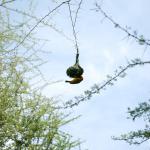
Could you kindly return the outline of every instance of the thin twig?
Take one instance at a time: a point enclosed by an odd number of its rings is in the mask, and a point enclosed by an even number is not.
[[[150,46],[150,43],[148,41],[150,40],[143,39],[142,37],[142,39],[135,34],[131,33],[125,28],[120,25],[120,24],[115,21],[108,15],[107,14],[102,8],[101,6],[96,3],[96,8],[97,6],[96,11],[100,11],[104,17],[108,19],[116,28],[118,28],[127,34],[128,36],[133,38],[137,40],[137,42],[141,43],[140,42],[142,43],[142,46],[144,44],[148,46]]]
[[[142,140],[141,141],[137,141],[135,140],[134,142],[134,140],[136,137],[137,136],[132,137],[134,136],[129,137],[131,136],[129,135],[130,136],[126,135],[128,137],[123,138],[125,137],[118,137],[120,138],[116,137],[112,137],[113,140],[124,141],[125,141],[130,144],[136,144],[137,145],[138,144],[139,145],[149,140],[150,140],[150,138],[146,137],[145,136],[143,140],[142,138],[142,136],[143,136],[145,135],[141,135],[141,137],[137,137],[138,139],[141,138]],[[130,134],[131,134],[131,133],[130,132]],[[122,136],[123,136],[123,135],[122,134]]]
[[[67,0],[69,1],[65,1],[60,4],[50,11],[36,23],[31,29],[25,36],[20,43],[19,43],[10,51],[13,51],[17,49],[18,47],[22,45],[27,38],[33,31],[34,30],[35,30],[38,25],[46,18],[55,11],[63,5],[71,1],[72,0]]]
[[[6,6],[0,6],[2,7],[13,12],[24,15],[33,19],[37,21],[41,20],[40,19],[33,15],[27,13],[20,10],[11,8]],[[51,24],[47,23],[46,21],[42,20],[41,22],[42,24],[47,26],[51,28],[57,32],[58,33],[65,37],[67,40],[74,41],[71,39],[60,30],[56,28],[56,27]]]
[[[74,24],[73,23],[74,29],[76,24],[76,23],[79,11],[81,7],[81,5],[83,1],[84,0],[80,0],[77,10],[75,15]]]
[[[17,0],[10,0],[8,1],[2,2],[0,5],[1,6],[5,5],[6,4],[11,3]]]
[[[79,50],[78,46],[77,37],[76,33],[73,19],[72,15],[71,6],[70,8],[70,3],[68,2],[69,13],[72,26],[73,34],[75,42],[75,46],[77,53],[78,54],[79,54]]]

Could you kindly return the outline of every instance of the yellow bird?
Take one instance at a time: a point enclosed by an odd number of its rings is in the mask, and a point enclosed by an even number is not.
[[[66,80],[65,82],[67,82],[71,84],[76,84],[80,83],[83,79],[83,77],[81,75],[80,77],[76,77],[74,78],[70,81]]]

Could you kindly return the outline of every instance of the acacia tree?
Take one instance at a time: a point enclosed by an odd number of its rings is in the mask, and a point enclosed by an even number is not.
[[[76,146],[80,143],[77,139],[76,141],[72,140],[72,136],[60,129],[63,126],[77,118],[69,118],[69,114],[57,109],[57,103],[53,98],[49,98],[44,96],[38,91],[32,87],[30,83],[32,79],[38,76],[42,78],[41,72],[38,68],[43,62],[39,57],[35,49],[40,39],[35,38],[34,36],[30,34],[39,23],[43,23],[44,25],[43,18],[39,19],[36,17],[30,15],[30,11],[25,13],[17,10],[13,9],[12,10],[19,14],[22,19],[16,20],[16,21],[11,19],[12,15],[10,12],[11,10],[6,8],[9,4],[14,2],[15,0],[8,1],[2,0],[0,4],[0,7],[5,9],[0,9],[0,86],[1,84],[0,91],[0,146],[2,150],[15,150],[29,149],[62,150],[69,150]],[[25,19],[25,15],[37,21],[37,24],[31,28],[31,24],[32,25],[28,19],[29,18]],[[26,32],[29,27],[30,32]]]
[[[1,84],[2,86],[1,91],[2,97],[0,102],[1,106],[0,111],[0,115],[1,119],[0,124],[0,132],[2,136],[0,136],[1,144],[2,149],[27,149],[25,148],[34,149],[57,149],[61,147],[63,149],[70,149],[75,146],[79,143],[78,141],[72,142],[70,139],[71,136],[59,130],[59,128],[67,123],[73,120],[64,120],[69,115],[65,115],[60,112],[60,108],[70,108],[76,106],[81,102],[88,100],[95,94],[99,93],[107,87],[113,85],[116,80],[120,77],[125,77],[127,70],[140,65],[150,64],[150,61],[143,61],[137,58],[128,62],[127,66],[120,66],[115,72],[113,76],[108,75],[106,81],[100,84],[96,84],[89,90],[85,91],[84,95],[78,96],[73,100],[70,100],[65,103],[64,106],[57,106],[53,100],[49,98],[44,97],[39,93],[31,88],[29,83],[30,81],[29,75],[31,70],[41,75],[41,73],[38,69],[38,66],[42,63],[35,53],[34,49],[39,40],[31,35],[36,27],[40,24],[46,25],[53,28],[56,31],[63,35],[55,27],[48,23],[43,20],[61,6],[70,2],[69,0],[63,2],[44,16],[42,18],[38,18],[30,13],[21,11],[17,9],[10,8],[7,4],[14,2],[15,0],[1,2],[0,7],[4,8],[5,12],[1,12],[1,36],[0,40],[1,52]],[[138,144],[143,142],[149,139],[149,127],[147,124],[145,129],[134,132],[124,135],[119,138],[113,138],[119,140],[124,140],[132,144]],[[127,33],[127,35],[133,38],[140,44],[149,46],[149,40],[145,39],[144,36],[138,36],[136,32],[130,33],[127,28],[124,28],[117,23],[102,10],[100,6],[96,4],[96,11],[100,12],[109,20],[114,24],[115,28],[121,29],[122,31]],[[136,118],[144,116],[144,114],[148,114],[149,110],[147,106],[149,106],[148,103],[143,103],[134,110],[129,110],[129,114],[131,115],[131,118]],[[9,11],[17,13],[23,16],[28,17],[33,20],[37,23],[34,25],[30,24],[28,19],[23,21],[25,22],[12,24],[9,17]],[[141,141],[135,141],[133,140],[140,137]],[[82,2],[81,0],[80,3],[78,11]],[[18,48],[23,49],[19,52]],[[30,30],[26,32],[28,28]],[[147,120],[149,124],[149,119],[147,119]]]

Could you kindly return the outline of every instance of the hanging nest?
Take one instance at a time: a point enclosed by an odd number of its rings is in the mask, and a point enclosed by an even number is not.
[[[74,64],[74,65],[68,68],[66,72],[69,77],[74,78],[80,77],[83,73],[84,71],[82,67],[77,63]]]

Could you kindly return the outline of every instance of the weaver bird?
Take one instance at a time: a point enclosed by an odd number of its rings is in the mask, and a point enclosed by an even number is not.
[[[80,83],[83,79],[83,77],[81,75],[80,77],[76,77],[74,78],[70,81],[66,80],[65,82],[67,82],[71,84],[76,84]]]

